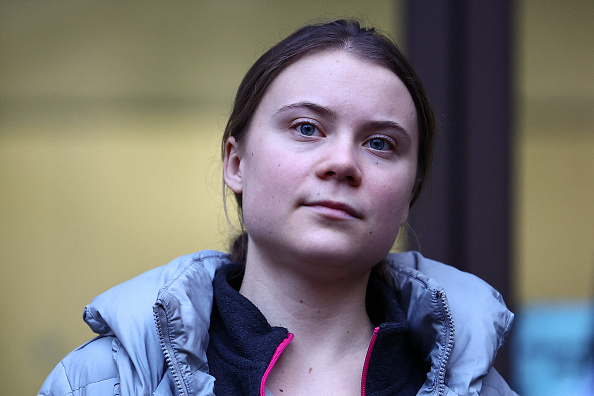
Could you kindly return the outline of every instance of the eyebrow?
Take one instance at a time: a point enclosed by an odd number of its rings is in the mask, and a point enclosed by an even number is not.
[[[331,118],[336,118],[336,113],[330,109],[324,106],[315,103],[309,102],[303,101],[305,102],[299,102],[286,105],[277,110],[274,115],[275,116],[283,112],[295,109],[305,108],[310,110],[321,115],[328,116],[333,117]]]
[[[286,105],[282,107],[274,113],[273,117],[290,110],[303,108],[308,109],[316,113],[324,116],[328,116],[333,118],[337,118],[337,114],[332,110],[327,107],[311,102],[304,101]],[[375,120],[365,122],[365,127],[373,130],[392,129],[398,130],[400,132],[409,140],[411,139],[409,132],[398,122],[387,120],[383,121]]]
[[[366,127],[367,127],[373,130],[394,129],[398,131],[406,137],[406,139],[411,140],[410,134],[402,125],[397,122],[393,121],[370,121],[366,123]]]

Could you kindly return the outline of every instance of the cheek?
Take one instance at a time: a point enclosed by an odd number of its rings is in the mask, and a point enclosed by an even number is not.
[[[410,194],[406,194],[401,191],[396,195],[392,195],[387,205],[386,204],[387,211],[382,215],[384,215],[383,219],[387,224],[391,224],[391,227],[398,230],[402,224],[407,220],[408,214],[409,205],[408,205]]]
[[[290,162],[276,156],[262,155],[258,157],[254,156],[252,161],[247,161],[244,176],[246,187],[251,188],[252,192],[259,193],[277,193],[278,196],[279,189],[286,189],[294,184],[295,170],[295,166],[291,166]]]
[[[397,231],[403,223],[407,220],[414,181],[414,176],[402,178],[393,178],[382,185],[376,196],[382,203],[378,202],[378,207],[385,208],[383,212],[377,213],[380,217],[380,221],[392,225]]]
[[[243,205],[244,219],[255,212],[260,218],[268,212],[272,215],[271,207],[279,203],[294,186],[294,176],[290,173],[291,167],[271,156],[248,153],[249,159],[243,163]]]
[[[375,239],[374,243],[380,243],[382,248],[381,252],[385,253],[392,248],[396,240],[401,227],[407,221],[409,206],[408,204],[410,195],[400,190],[396,192],[388,188],[391,194],[386,194],[383,208],[385,209],[379,212],[376,225],[372,231]]]

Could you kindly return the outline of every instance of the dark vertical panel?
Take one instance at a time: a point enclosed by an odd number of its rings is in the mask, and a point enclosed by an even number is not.
[[[432,193],[425,195],[411,211],[410,223],[418,238],[411,236],[411,248],[421,250],[425,256],[442,261],[479,276],[494,286],[510,301],[510,209],[511,61],[511,7],[509,1],[489,0],[484,1],[456,0],[435,2],[428,0],[409,0],[407,4],[407,51],[412,63],[422,76],[438,117],[440,132],[435,153]],[[503,351],[498,361],[498,369],[507,374],[507,353]]]
[[[492,1],[478,2],[468,1],[469,14],[468,27],[466,38],[468,45],[467,61],[470,66],[468,70],[467,89],[468,100],[466,113],[468,150],[467,155],[467,217],[466,221],[468,244],[466,255],[466,268],[492,283],[509,298],[510,223],[509,219],[510,191],[510,105],[511,101],[510,50],[510,7],[506,1]]]
[[[450,36],[448,20],[449,5],[445,2],[420,1],[418,5],[408,5],[405,23],[407,30],[407,53],[413,64],[424,80],[428,93],[435,110],[439,130],[443,130],[448,120],[445,115],[449,101],[451,65],[443,60],[449,59]],[[434,175],[432,185],[421,194],[410,215],[409,221],[415,234],[409,234],[409,241],[414,250],[420,250],[426,255],[442,261],[452,260],[452,240],[450,232],[450,215],[449,208],[450,202],[448,177],[443,177],[450,172],[450,148],[454,143],[453,139],[446,140],[440,135],[435,148],[434,167]],[[430,30],[421,28],[422,24],[431,26]],[[431,7],[422,7],[426,3]]]

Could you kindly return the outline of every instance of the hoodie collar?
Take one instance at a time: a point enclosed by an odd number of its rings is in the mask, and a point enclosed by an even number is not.
[[[287,329],[271,326],[256,306],[238,292],[243,276],[243,265],[229,265],[218,271],[213,282],[215,301],[211,318],[210,339],[208,354],[211,375],[217,378],[215,390],[217,394],[257,394],[263,376],[278,346],[289,334]],[[407,321],[392,289],[378,277],[372,275],[368,285],[366,299],[366,307],[371,320],[379,329],[370,360],[366,384],[366,394],[370,395],[379,393],[392,395],[416,393],[423,383],[428,368],[419,357],[418,351],[413,351],[408,342]]]

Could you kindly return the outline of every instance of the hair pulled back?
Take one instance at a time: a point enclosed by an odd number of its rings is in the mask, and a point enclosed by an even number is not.
[[[231,114],[223,136],[222,151],[224,157],[225,142],[232,136],[239,142],[243,140],[249,128],[251,120],[257,108],[272,82],[286,67],[305,56],[324,51],[339,50],[345,51],[363,60],[373,62],[388,68],[400,78],[410,93],[416,109],[419,141],[416,180],[410,206],[416,201],[424,183],[430,176],[435,136],[435,122],[434,115],[422,83],[413,68],[399,49],[391,40],[373,28],[361,27],[358,21],[344,20],[337,20],[330,23],[306,25],[278,43],[261,56],[247,72],[238,89]],[[235,193],[243,233],[233,241],[231,248],[231,259],[235,262],[245,262],[247,250],[247,238],[242,219],[242,195]]]

